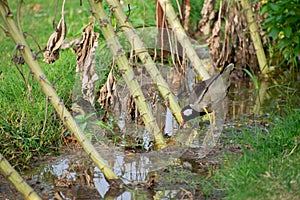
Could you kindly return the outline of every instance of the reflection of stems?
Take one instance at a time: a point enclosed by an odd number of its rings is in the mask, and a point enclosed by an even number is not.
[[[266,91],[268,86],[268,82],[262,80],[260,84],[259,90],[257,90],[257,94],[254,107],[253,106],[253,110],[254,114],[261,114],[261,105],[263,102],[266,96]]]
[[[204,110],[209,119],[211,127],[209,131],[207,132],[203,142],[203,146],[207,147],[211,147],[215,146],[215,143],[214,132],[216,120],[214,119],[216,118],[214,110],[211,114],[206,110],[208,109],[204,108]]]
[[[121,195],[122,195],[122,194],[125,190],[125,188],[119,189],[110,188],[106,193],[107,194],[105,194],[103,199],[106,200],[115,200],[116,198],[117,197]]]

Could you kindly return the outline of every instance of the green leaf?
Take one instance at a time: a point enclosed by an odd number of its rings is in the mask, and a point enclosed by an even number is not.
[[[290,37],[292,32],[292,28],[290,27],[285,27],[283,31],[284,31],[284,35],[288,38]]]
[[[128,6],[124,7],[123,6],[123,11],[126,12],[128,12],[129,10]],[[133,11],[136,10],[136,6],[130,6],[130,11]]]
[[[292,40],[294,43],[299,44],[299,35],[298,37],[297,35],[293,37]]]
[[[262,15],[266,13],[269,9],[269,7],[267,6],[263,6],[260,13]]]
[[[270,3],[269,5],[271,9],[275,11],[279,11],[280,7],[274,3]]]
[[[79,123],[84,122],[84,116],[82,115],[78,115],[74,117],[75,121]]]
[[[280,29],[276,27],[274,27],[270,30],[269,34],[272,38],[273,36],[273,39],[277,39],[278,37],[278,35],[280,31]]]
[[[131,22],[135,25],[144,25],[144,20],[140,19],[131,19]]]
[[[277,47],[280,49],[283,49],[291,45],[292,41],[291,40],[287,38],[284,38],[278,41],[280,42],[277,43]]]
[[[88,123],[86,122],[80,125],[80,126],[83,132],[86,128]]]
[[[288,60],[290,58],[291,52],[289,51],[284,51],[283,54],[285,59]]]
[[[300,55],[300,45],[297,45],[294,50],[295,55]]]
[[[94,115],[96,114],[94,112],[92,113],[87,114],[84,118],[87,120]]]
[[[255,74],[252,74],[249,70],[245,69],[242,70],[245,71],[252,80],[255,87],[255,89],[259,89],[259,83],[257,79],[254,75]]]

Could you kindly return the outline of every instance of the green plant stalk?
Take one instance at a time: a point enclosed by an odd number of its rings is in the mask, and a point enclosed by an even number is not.
[[[250,34],[253,42],[260,69],[262,75],[267,76],[267,75],[269,72],[269,70],[265,54],[261,41],[258,31],[258,28],[256,23],[254,20],[253,15],[249,1],[250,0],[241,0],[241,2],[242,6],[245,11],[245,13],[246,19],[249,25]]]
[[[150,110],[146,100],[142,92],[141,88],[136,79],[134,75],[133,69],[132,69],[116,36],[115,35],[113,28],[105,11],[100,1],[88,0],[89,3],[92,9],[92,13],[99,23],[102,33],[106,40],[107,44],[111,51],[126,83],[142,117],[143,121],[148,132],[154,135],[154,137],[157,149],[160,149],[166,147],[166,144],[163,137],[161,132]]]
[[[37,193],[31,188],[19,174],[9,163],[3,156],[0,152],[0,173],[13,184],[18,191],[23,195],[24,199],[33,200],[41,200],[41,199]]]
[[[158,0],[166,16],[171,29],[174,31],[177,38],[180,43],[185,51],[190,61],[199,74],[203,79],[204,80],[209,79],[210,77],[204,66],[205,66],[198,56],[191,43],[182,26],[171,4],[170,0]]]
[[[31,50],[28,45],[23,35],[17,27],[13,19],[13,16],[8,7],[8,4],[6,0],[0,0],[0,10],[1,16],[6,24],[9,35],[14,41],[18,45],[23,47],[20,50],[21,54],[41,88],[43,92],[47,97],[55,109],[59,116],[66,126],[75,136],[78,140],[80,144],[93,161],[99,168],[103,173],[107,181],[111,183],[118,183],[122,182],[109,166],[107,165],[105,161],[100,155],[95,148],[87,138],[79,127],[70,113],[64,105],[62,100],[59,97],[53,87],[40,67],[38,62],[33,57]]]
[[[259,89],[259,83],[257,79],[254,74],[252,74],[249,70],[245,69],[242,70],[245,71],[251,79],[253,82],[256,90]]]
[[[261,106],[263,102],[268,99],[268,96],[266,90],[267,92],[268,86],[268,82],[264,80],[261,80],[259,88],[256,88],[257,90],[255,103],[253,107],[253,112],[255,115],[259,115],[263,114],[261,108],[263,106]]]
[[[133,49],[143,63],[146,69],[157,86],[159,91],[178,122],[181,123],[182,121],[182,117],[180,113],[181,109],[176,100],[169,87],[167,83],[161,75],[142,41],[139,37],[137,33],[134,29],[132,25],[127,18],[118,0],[107,0],[107,3],[111,5],[114,9],[113,8],[113,13],[120,24],[120,26],[124,32]]]

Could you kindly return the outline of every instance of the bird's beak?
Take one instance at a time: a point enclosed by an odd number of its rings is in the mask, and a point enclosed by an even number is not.
[[[182,120],[181,124],[180,123],[179,129],[183,129],[184,124],[185,124],[184,120]],[[183,119],[183,113],[181,112],[182,119]]]
[[[183,129],[183,127],[185,123],[186,122],[182,121],[179,127],[179,129]]]

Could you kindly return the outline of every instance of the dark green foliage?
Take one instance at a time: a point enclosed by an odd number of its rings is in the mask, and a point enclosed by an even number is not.
[[[263,28],[270,37],[272,47],[271,50],[274,51],[274,55],[269,56],[274,57],[282,56],[283,61],[284,61],[292,67],[296,67],[299,66],[300,46],[300,0],[277,0],[275,1],[269,1],[265,4],[264,4],[260,14],[266,14],[267,16],[263,21]]]

